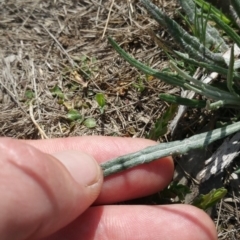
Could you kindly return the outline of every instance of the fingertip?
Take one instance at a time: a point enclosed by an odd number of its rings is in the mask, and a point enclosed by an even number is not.
[[[53,154],[53,156],[57,158],[67,169],[76,182],[87,187],[90,186],[98,185],[102,183],[103,175],[102,171],[99,165],[92,156],[82,152],[73,150],[68,150],[66,151],[58,152]],[[99,188],[99,192],[101,186],[97,186]]]
[[[6,189],[2,192],[0,206],[0,236],[9,236],[5,239],[13,239],[16,234],[26,239],[30,236],[34,239],[45,236],[63,227],[72,221],[88,208],[96,198],[101,188],[102,180],[102,174],[96,162],[88,156],[79,152],[65,154],[63,158],[68,159],[69,163],[63,164],[53,156],[42,152],[34,147],[17,140],[11,139],[0,139],[0,164],[1,168],[0,175],[0,189]]]
[[[172,205],[160,206],[160,207],[164,212],[164,216],[168,217],[167,221],[173,223],[171,227],[169,227],[170,232],[168,234],[173,233],[176,238],[179,232],[179,240],[191,239],[200,240],[218,240],[217,233],[214,223],[210,217],[202,210],[198,208],[191,205],[183,204],[176,204]]]

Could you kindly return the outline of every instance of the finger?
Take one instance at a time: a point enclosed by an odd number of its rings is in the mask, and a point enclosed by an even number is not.
[[[115,240],[127,239],[136,240],[154,239],[183,240],[216,240],[217,238],[215,227],[208,215],[201,210],[189,205],[168,205],[164,206],[115,206],[93,207],[89,209],[75,221],[65,228],[46,239],[57,240],[70,239],[68,240],[86,239],[97,240],[101,239],[110,240],[114,239]]]
[[[1,193],[0,210],[0,239],[36,239],[48,235],[65,226],[71,222],[90,206],[99,194],[102,183],[102,173],[97,163],[88,155],[73,151],[63,152],[60,157],[56,154],[60,161],[48,154],[42,152],[31,146],[16,140],[10,139],[0,139],[0,189]]]
[[[23,141],[36,147],[47,153],[51,154],[62,151],[69,150],[78,150],[83,151],[94,157],[99,163],[104,162],[115,157],[137,151],[151,145],[156,145],[156,142],[151,140],[138,138],[109,137],[101,136],[81,136],[83,137],[60,138],[56,139],[38,140],[23,140]]]
[[[174,168],[171,156],[157,161],[127,170],[122,173],[111,176],[105,179],[101,192],[95,204],[103,204],[117,202],[149,195],[158,191],[161,190],[168,185],[172,178]],[[39,148],[48,153],[52,153],[68,149],[71,149],[83,151],[91,155],[100,163],[116,157],[122,155],[142,149],[148,146],[156,144],[156,142],[144,139],[121,138],[113,137],[108,137],[92,136],[90,137],[79,137],[63,139],[53,139],[41,141],[28,141],[28,143]]]

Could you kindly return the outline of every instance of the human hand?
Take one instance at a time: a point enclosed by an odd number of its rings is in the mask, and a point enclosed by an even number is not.
[[[148,195],[163,189],[171,180],[173,172],[173,163],[170,157],[131,169],[107,178],[103,182],[101,170],[93,158],[99,163],[124,154],[139,150],[155,143],[149,140],[139,139],[103,137],[79,137],[73,138],[30,141],[24,141],[0,138],[0,188],[1,192],[0,211],[0,238],[5,240],[40,239],[58,240],[65,239],[71,240],[88,239],[125,239],[176,239],[180,240],[217,239],[215,227],[210,218],[202,211],[194,207],[187,205],[143,206],[109,205],[113,203]]]

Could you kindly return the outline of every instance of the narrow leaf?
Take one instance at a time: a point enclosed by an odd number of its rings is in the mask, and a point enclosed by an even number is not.
[[[217,140],[225,137],[240,130],[240,122],[238,122],[233,124],[204,133],[195,135],[189,138],[183,140],[166,143],[161,143],[157,145],[151,146],[137,152],[118,157],[107,162],[100,164],[103,170],[104,176],[112,175],[112,174],[123,171],[127,169],[132,168],[139,165],[148,163],[154,160],[162,158],[171,155],[183,154],[187,152],[192,149],[202,148]]]
[[[239,48],[240,46],[240,38],[238,34],[237,34],[235,30],[234,30],[226,24],[220,19],[214,15],[210,15],[213,20],[217,23],[217,25],[225,31],[228,37],[230,37],[238,46]]]
[[[203,8],[203,10],[208,12],[210,9],[210,13],[215,15],[220,18],[223,22],[229,25],[230,23],[231,25],[231,20],[222,12],[206,1],[202,0],[194,0],[194,1],[199,7]]]
[[[97,102],[100,107],[100,108],[104,108],[104,107],[106,103],[104,94],[100,93],[97,93],[95,98]]]
[[[113,47],[119,54],[122,57],[127,61],[133,66],[140,70],[144,73],[155,77],[167,83],[172,85],[181,87],[185,89],[193,90],[197,93],[201,94],[218,101],[219,100],[224,99],[224,102],[227,106],[227,104],[232,105],[239,105],[240,99],[234,96],[228,92],[218,89],[210,85],[201,82],[201,86],[199,86],[193,85],[190,81],[189,83],[185,80],[189,80],[183,78],[179,76],[174,76],[170,74],[162,73],[159,72],[141,63],[135,59],[133,58],[128,54],[120,47],[118,45],[110,36],[108,39],[110,43]]]
[[[186,81],[178,77],[173,76],[169,74],[159,72],[147,66],[133,58],[120,47],[119,46],[111,37],[108,37],[109,42],[112,46],[119,54],[119,55],[133,66],[135,67],[141,71],[145,74],[150,75],[162,80],[163,81],[172,85],[177,86],[184,88],[185,88],[184,84]]]
[[[221,54],[213,53],[202,44],[201,44],[197,38],[192,36],[173,20],[170,18],[155,5],[149,1],[147,0],[141,0],[141,1],[144,6],[156,21],[167,28],[168,31],[172,36],[177,44],[180,44],[181,47],[193,57],[197,59],[203,61],[205,58],[205,61],[212,62],[218,62],[224,64],[224,60]]]
[[[170,103],[179,104],[177,105],[182,105],[195,108],[202,108],[206,107],[206,101],[202,101],[193,99],[184,98],[176,96],[175,96],[168,94],[160,94],[159,97],[162,100]]]
[[[190,82],[190,83],[186,84],[185,85],[187,88],[207,97],[216,100],[220,100],[224,99],[225,102],[231,101],[236,102],[237,106],[239,100],[238,96],[234,96],[230,93],[226,91],[219,89],[208,84],[201,82],[187,74],[187,73],[178,68],[174,62],[172,61],[170,61],[171,66],[175,69],[180,76]],[[190,84],[191,83],[191,82],[195,84],[197,86],[193,86]]]
[[[193,23],[194,19],[198,19],[199,24],[201,25],[199,29],[203,29],[202,23],[203,22],[199,20],[195,13],[194,9],[196,9],[195,2],[201,9],[201,14],[202,13],[204,9],[208,14],[212,13],[216,15],[221,16],[222,19],[230,21],[218,10],[208,3],[204,1],[200,0],[179,0],[180,5],[181,5],[184,10],[185,13],[188,17],[191,23]],[[228,47],[223,39],[220,35],[216,28],[211,27],[207,22],[208,19],[205,19],[205,28],[206,28],[204,32],[205,32],[206,42],[207,45],[220,46],[220,48],[222,52],[227,51]],[[198,11],[197,9],[197,16],[200,12],[199,9]],[[204,14],[202,14],[201,15],[203,21],[203,15]]]
[[[220,74],[227,76],[228,69],[215,64],[210,64],[203,62],[196,61],[195,59],[189,58],[188,54],[180,53],[182,52],[175,51],[175,54],[181,59],[185,61],[185,62],[196,66],[199,67],[205,68],[210,71],[219,73]],[[234,72],[234,80],[236,79],[240,79],[240,75],[238,73]]]

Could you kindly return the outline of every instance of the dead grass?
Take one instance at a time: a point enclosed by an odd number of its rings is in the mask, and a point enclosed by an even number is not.
[[[109,45],[106,39],[106,35],[112,35],[123,47],[137,58],[159,69],[165,68],[166,57],[146,33],[145,29],[149,27],[158,28],[152,20],[147,18],[144,10],[136,1],[131,3],[131,7],[124,1],[113,1],[112,7],[109,0],[102,3],[100,1],[84,1],[81,5],[73,1],[59,1],[55,2],[49,1],[9,1],[1,6],[3,13],[0,20],[1,34],[0,44],[1,48],[1,97],[2,115],[0,119],[0,135],[21,138],[44,138],[63,137],[77,135],[103,134],[103,129],[99,126],[104,126],[104,135],[109,135],[143,137],[144,133],[161,114],[166,105],[158,100],[158,94],[169,90],[168,86],[155,79],[149,81],[139,72],[131,67],[120,58]],[[89,129],[81,124],[72,125],[66,118],[67,109],[57,98],[52,96],[51,89],[55,86],[60,87],[65,96],[65,104],[79,110],[83,116],[97,119],[97,128]],[[102,124],[97,104],[93,97],[99,92],[104,93],[107,101],[107,105],[105,117]],[[30,105],[25,96],[27,90],[33,91],[36,97],[31,104],[33,114],[30,116]],[[141,77],[145,88],[141,94],[132,83],[137,83]],[[84,62],[80,59],[84,56],[88,59]],[[90,76],[84,75],[84,70],[88,72]],[[92,59],[97,59],[93,64]]]
[[[121,0],[110,1],[94,0],[82,1],[66,0],[52,1],[28,0],[16,1],[10,0],[0,2],[0,111],[0,136],[12,137],[20,139],[32,139],[90,135],[100,135],[132,137],[144,137],[156,120],[161,116],[167,105],[159,100],[158,96],[160,92],[178,93],[178,89],[171,87],[156,79],[148,78],[121,59],[110,46],[107,41],[106,36],[110,35],[126,50],[136,58],[157,69],[161,70],[168,67],[166,55],[156,45],[145,29],[151,28],[164,39],[172,43],[167,33],[162,29],[149,17],[138,1]],[[239,239],[239,201],[239,197],[232,196],[231,203],[223,202],[218,214],[211,215],[217,220],[220,239]],[[93,117],[97,122],[97,127],[90,129],[79,123],[73,123],[67,119],[67,113],[70,108],[76,109],[86,118]],[[165,10],[172,17],[178,8],[174,0],[153,1]],[[101,116],[99,109],[95,100],[96,93],[104,93],[107,103],[104,117]],[[60,87],[65,97],[64,101],[52,95],[52,90],[56,86]],[[140,83],[141,80],[144,87],[143,91],[139,92],[135,85]],[[28,90],[36,96],[32,100],[25,96]],[[188,116],[189,121],[185,125],[189,132],[189,124],[195,117]]]

